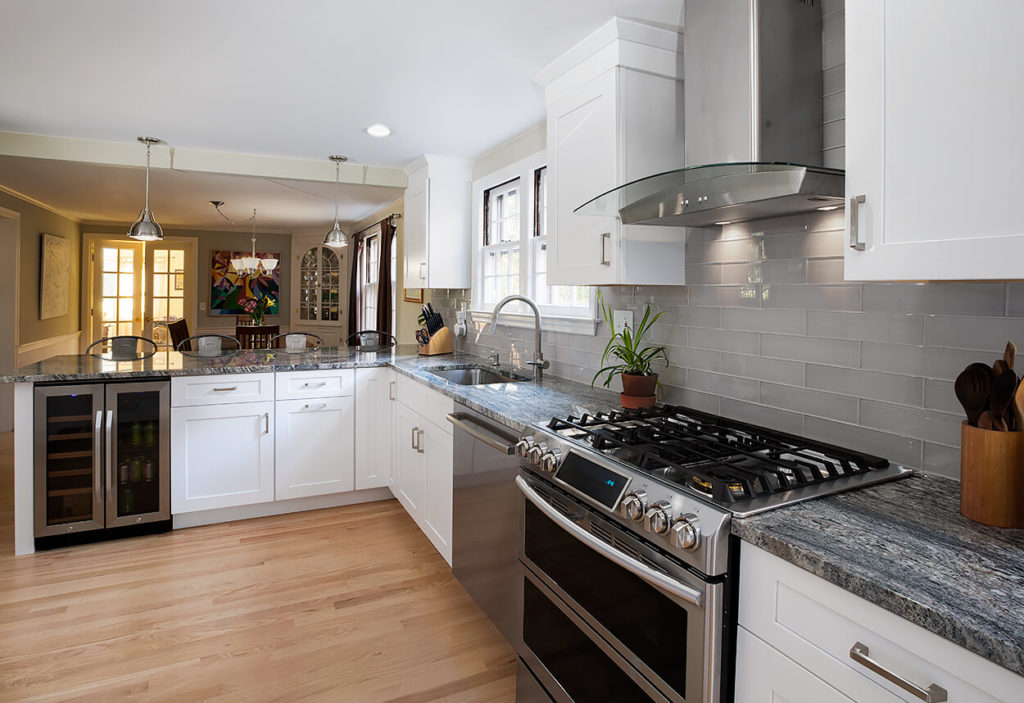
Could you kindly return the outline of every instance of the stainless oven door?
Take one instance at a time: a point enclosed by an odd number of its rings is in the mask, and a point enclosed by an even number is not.
[[[705,581],[678,562],[633,537],[629,532],[525,471],[515,481],[523,497],[523,537],[520,554],[523,612],[518,647],[522,658],[556,701],[654,700],[681,703],[719,703],[721,687],[721,635],[723,584]]]

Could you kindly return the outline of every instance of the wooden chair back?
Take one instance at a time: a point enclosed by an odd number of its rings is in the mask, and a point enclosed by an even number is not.
[[[181,343],[190,337],[187,321],[183,319],[172,322],[166,324],[169,333],[171,344],[171,348],[175,350],[181,350]],[[192,350],[191,345],[184,350]]]
[[[241,344],[243,349],[267,349],[271,348],[270,343],[273,338],[280,334],[279,325],[263,325],[259,326],[251,325],[236,326],[236,332],[235,336]]]

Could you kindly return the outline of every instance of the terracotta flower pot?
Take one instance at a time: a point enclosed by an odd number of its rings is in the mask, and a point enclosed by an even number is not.
[[[620,395],[620,400],[624,408],[631,409],[645,408],[654,406],[656,402],[656,390],[658,379],[658,374],[646,375],[621,374],[623,391]]]

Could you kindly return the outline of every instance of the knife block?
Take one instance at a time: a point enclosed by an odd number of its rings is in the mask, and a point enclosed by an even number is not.
[[[965,420],[962,425],[961,464],[961,514],[979,523],[997,527],[1018,528],[1024,527],[1024,432],[1005,432],[983,429],[969,425]]]
[[[451,333],[447,327],[443,327],[432,335],[427,345],[418,344],[418,354],[428,356],[452,353],[454,351]]]

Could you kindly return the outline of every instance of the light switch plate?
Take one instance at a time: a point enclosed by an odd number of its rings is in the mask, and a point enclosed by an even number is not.
[[[613,320],[616,330],[621,330],[627,326],[631,328],[633,327],[633,310],[613,310]]]
[[[465,310],[456,311],[456,321],[464,323],[466,320],[467,314]]]

